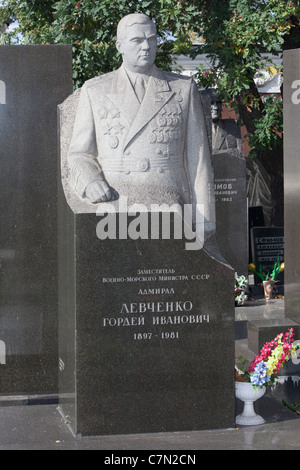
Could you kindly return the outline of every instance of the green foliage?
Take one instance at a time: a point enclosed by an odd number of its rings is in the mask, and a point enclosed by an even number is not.
[[[287,37],[296,30],[295,23],[300,17],[300,0],[133,0],[126,2],[114,0],[3,0],[0,10],[0,25],[17,19],[19,26],[14,32],[7,33],[2,36],[2,43],[72,44],[73,52],[74,88],[79,87],[88,78],[116,69],[121,64],[121,58],[115,47],[115,38],[117,23],[126,13],[143,12],[156,20],[159,44],[156,63],[160,67],[169,70],[172,64],[172,54],[189,54],[193,57],[201,53],[207,54],[211,65],[210,71],[200,68],[197,75],[198,85],[203,88],[217,86],[224,102],[229,105],[236,104],[242,122],[248,130],[253,153],[261,153],[282,145],[282,102],[275,95],[262,100],[259,95],[253,79],[259,69],[265,69],[271,73],[277,73],[278,66],[272,63],[269,56],[279,54]],[[200,37],[204,37],[206,42],[197,46],[192,44],[191,31]]]
[[[270,95],[263,98],[264,106],[264,112],[260,119],[254,121],[255,128],[255,132],[249,136],[249,144],[251,148],[250,156],[256,157],[265,151],[274,149],[274,148],[282,146],[283,120],[283,104],[281,98],[276,95]]]
[[[213,66],[210,72],[210,84],[217,84],[229,101],[242,91],[249,88],[249,83],[253,78],[258,69],[266,68],[270,63],[270,54],[277,55],[281,52],[285,34],[289,33],[291,26],[290,17],[297,12],[296,7],[291,6],[291,2],[284,0],[273,0],[267,1],[259,0],[224,0],[220,2],[213,0],[209,10],[203,12],[197,26],[199,33],[203,34],[207,43],[198,47],[193,52],[194,56],[199,53],[207,53]],[[199,81],[207,85],[207,78],[203,72],[199,74]]]
[[[299,19],[300,15],[299,1],[279,0],[212,0],[209,4],[209,8],[203,10],[196,27],[198,33],[205,37],[206,43],[197,47],[192,51],[193,57],[200,53],[207,54],[212,66],[208,72],[204,67],[199,69],[197,78],[199,85],[204,88],[216,86],[223,99],[227,104],[231,104],[235,101],[241,116],[241,124],[245,125],[248,131],[251,145],[253,149],[252,154],[261,153],[282,145],[282,101],[275,95],[262,100],[257,91],[254,78],[259,69],[265,70],[272,74],[282,71],[272,62],[271,55],[275,56],[281,53],[285,39],[290,33],[293,27],[292,17]]]
[[[300,415],[300,403],[288,403],[284,400],[282,400],[283,407],[284,406],[285,406],[292,411],[299,415]]]
[[[171,70],[172,54],[181,52],[186,49],[188,34],[188,25],[197,12],[197,2],[188,2],[168,0],[133,0],[129,2],[121,2],[117,0],[62,0],[58,1],[50,0],[3,0],[4,7],[0,13],[0,25],[8,17],[12,20],[18,19],[19,26],[14,32],[3,35],[2,41],[6,43],[65,44],[72,44],[73,50],[74,88],[79,87],[86,79],[118,68],[121,63],[121,58],[115,47],[115,39],[117,24],[120,19],[127,14],[137,12],[142,12],[155,19],[158,32],[158,38],[157,65],[167,70]]]

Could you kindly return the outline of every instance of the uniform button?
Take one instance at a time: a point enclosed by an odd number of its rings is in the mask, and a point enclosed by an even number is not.
[[[163,173],[164,170],[162,169],[164,168],[158,167],[157,170],[158,173]]]
[[[139,171],[144,172],[148,170],[149,168],[149,160],[147,159],[142,159],[138,161],[137,167]]]
[[[125,152],[125,155],[130,155],[130,150],[127,149]]]
[[[128,175],[129,173],[130,175],[130,170],[129,169],[125,169],[124,172],[124,173]]]

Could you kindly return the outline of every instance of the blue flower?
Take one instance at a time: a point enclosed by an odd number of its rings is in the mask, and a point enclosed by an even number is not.
[[[257,385],[260,386],[270,381],[270,376],[267,375],[267,369],[266,364],[263,360],[257,364],[253,373],[250,378],[251,381],[253,385]]]

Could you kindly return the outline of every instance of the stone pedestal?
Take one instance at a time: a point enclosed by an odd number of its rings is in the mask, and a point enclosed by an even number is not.
[[[60,405],[63,413],[69,416],[71,426],[75,434],[89,435],[177,431],[229,427],[234,425],[234,304],[232,292],[233,278],[232,270],[210,256],[203,250],[187,251],[183,240],[147,240],[115,239],[99,240],[96,234],[98,219],[95,214],[74,214],[68,208],[68,227],[65,216],[62,222],[65,228],[61,235],[60,316]],[[117,214],[122,218],[128,214]]]

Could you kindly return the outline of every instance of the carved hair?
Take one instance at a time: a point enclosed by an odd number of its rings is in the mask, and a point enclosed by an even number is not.
[[[156,26],[154,22],[146,15],[142,13],[133,13],[135,14],[130,14],[123,17],[118,24],[117,31],[117,39],[118,41],[123,40],[126,36],[126,29],[131,26],[135,24],[151,24],[156,31]]]

